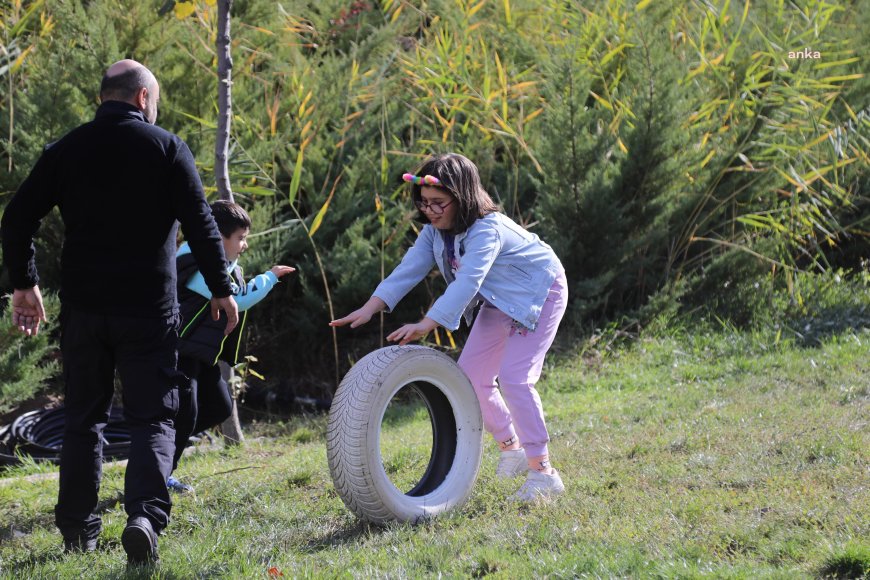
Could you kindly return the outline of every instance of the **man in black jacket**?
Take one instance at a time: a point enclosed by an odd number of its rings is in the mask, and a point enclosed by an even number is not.
[[[121,378],[124,415],[131,428],[131,448],[125,478],[125,508],[129,518],[121,540],[131,564],[157,560],[157,535],[168,523],[171,504],[166,485],[174,450],[174,418],[178,409],[177,348],[179,319],[175,264],[176,236],[179,221],[213,297],[211,311],[216,319],[222,309],[228,316],[227,333],[239,322],[219,232],[210,212],[190,150],[180,138],[156,126],[159,86],[151,71],[133,60],[123,60],[109,67],[101,83],[100,104],[94,120],[77,128],[47,148],[6,208],[1,222],[3,254],[14,286],[12,301],[13,324],[28,335],[35,335],[45,317],[34,258],[33,238],[43,217],[56,205],[66,226],[61,261],[61,346],[65,384],[66,424],[60,462],[59,497],[54,513],[67,550],[94,550],[102,525],[96,511],[102,466],[102,431],[108,419],[114,388],[115,369]]]

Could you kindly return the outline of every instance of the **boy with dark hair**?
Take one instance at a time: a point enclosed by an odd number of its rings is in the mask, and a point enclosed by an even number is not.
[[[248,248],[247,239],[251,225],[251,218],[241,206],[225,200],[220,200],[211,204],[212,214],[222,237],[224,250],[229,263],[228,272],[233,281],[234,296],[240,313],[240,323],[230,335],[224,335],[225,320],[214,321],[207,309],[211,296],[188,245],[183,243],[176,253],[176,262],[181,321],[178,368],[190,381],[190,387],[180,389],[180,407],[176,422],[176,446],[173,462],[174,472],[190,435],[225,421],[232,413],[232,400],[228,386],[221,376],[217,363],[222,360],[233,366],[243,358],[241,338],[247,310],[265,298],[282,276],[294,271],[293,267],[277,265],[246,283],[238,263],[239,256]],[[170,476],[166,482],[170,489],[181,492],[192,491],[191,487]]]

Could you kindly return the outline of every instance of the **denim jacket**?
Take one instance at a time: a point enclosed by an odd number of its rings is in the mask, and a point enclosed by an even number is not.
[[[479,299],[483,299],[525,327],[534,331],[550,288],[563,267],[552,249],[535,234],[529,232],[501,213],[493,213],[475,221],[466,232],[456,235],[454,241],[454,253],[461,263],[456,273],[451,271],[442,234],[430,224],[424,226],[413,246],[406,253],[401,262],[372,294],[385,302],[389,313],[399,301],[431,271],[433,264],[438,267],[448,284],[446,291],[435,302],[426,315],[449,330],[458,329],[462,317],[471,325],[474,308]]]

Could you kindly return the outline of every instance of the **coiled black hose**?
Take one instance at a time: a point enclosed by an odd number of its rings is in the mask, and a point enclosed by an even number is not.
[[[63,440],[63,434],[65,423],[65,410],[63,406],[53,408],[31,411],[18,416],[10,425],[0,428],[0,465],[20,465],[22,456],[28,456],[38,462],[58,463]],[[112,407],[107,425],[103,432],[103,454],[106,461],[129,457],[130,433],[129,426],[124,420],[122,410]]]

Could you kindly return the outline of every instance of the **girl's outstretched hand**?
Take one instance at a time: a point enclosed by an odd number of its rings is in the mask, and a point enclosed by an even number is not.
[[[372,318],[372,313],[368,312],[365,307],[363,307],[354,311],[345,317],[334,320],[329,323],[329,326],[336,327],[343,326],[350,324],[350,328],[355,328],[368,322]]]
[[[331,321],[328,325],[333,327],[344,326],[350,324],[351,328],[355,328],[366,323],[377,313],[386,308],[386,303],[376,296],[372,296],[365,305],[342,318]]]
[[[438,323],[428,317],[424,317],[421,321],[417,323],[407,324],[401,327],[387,336],[388,341],[398,341],[400,345],[404,345],[412,341],[417,340],[425,336],[439,325]]]

